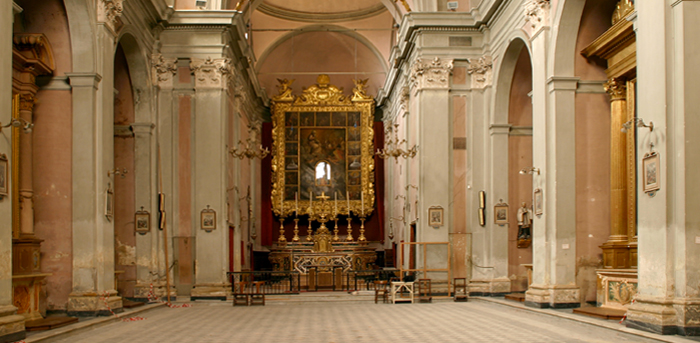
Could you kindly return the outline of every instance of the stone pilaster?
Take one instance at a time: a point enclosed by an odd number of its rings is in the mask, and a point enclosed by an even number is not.
[[[96,30],[96,54],[98,69],[92,72],[78,73],[67,73],[72,87],[73,121],[73,133],[72,156],[77,157],[72,160],[73,204],[72,208],[73,230],[72,234],[73,246],[73,283],[67,306],[68,313],[72,315],[90,316],[95,315],[109,315],[111,310],[117,312],[122,310],[122,302],[115,289],[114,278],[114,224],[106,213],[109,190],[114,188],[113,181],[107,172],[114,168],[114,103],[113,82],[115,38],[114,32],[109,27],[98,24]]]
[[[550,47],[550,29],[545,26],[535,31],[532,39],[533,83],[533,166],[539,169],[539,173],[533,173],[533,189],[540,189],[542,196],[542,213],[534,212],[532,237],[533,255],[533,281],[526,293],[525,303],[529,306],[540,307],[580,307],[579,289],[576,285],[576,224],[575,183],[575,93],[578,78],[560,76],[548,77],[548,59]]]
[[[637,128],[637,167],[641,169],[643,156],[651,150],[650,143],[655,143],[653,148],[659,155],[659,189],[653,197],[644,193],[641,184],[638,189],[638,220],[639,276],[638,293],[633,304],[628,307],[626,326],[664,334],[700,335],[700,286],[697,281],[700,277],[700,213],[700,195],[695,191],[700,185],[700,175],[696,172],[700,163],[700,156],[697,152],[700,144],[700,124],[697,120],[697,112],[700,107],[700,67],[693,61],[693,51],[700,49],[697,33],[700,29],[700,2],[679,0],[671,3],[636,1],[637,75],[639,84],[637,98],[638,117],[654,124],[653,132],[645,128]],[[659,68],[666,65],[673,65],[673,68]],[[640,87],[652,83],[654,87]],[[668,49],[658,49],[663,45]]]
[[[491,56],[483,56],[470,62],[467,72],[471,77],[471,89],[482,89],[492,84],[492,76],[493,64]]]
[[[196,218],[193,229],[196,236],[196,263],[195,284],[191,294],[192,299],[218,299],[225,300],[228,291],[225,271],[227,270],[228,232],[226,217],[226,187],[227,173],[226,169],[228,156],[226,148],[228,132],[227,128],[228,110],[227,90],[231,74],[230,60],[226,58],[192,59],[190,66],[195,78],[195,105],[194,110],[193,153],[194,211]],[[200,228],[200,212],[208,208],[216,212],[216,230],[205,231]]]
[[[411,66],[410,83],[412,97],[415,97],[417,144],[420,150],[414,159],[414,165],[417,169],[418,205],[416,209],[420,221],[416,239],[419,242],[447,242],[449,238],[449,229],[452,224],[452,149],[451,151],[452,137],[449,90],[450,84],[450,77],[453,67],[452,60],[441,59],[437,57],[431,60],[417,58]],[[432,207],[440,207],[444,209],[444,226],[433,228],[428,225],[428,210]],[[427,255],[429,265],[432,261],[446,261],[449,257],[446,250]],[[417,261],[422,261],[422,254],[421,249],[417,249]],[[421,268],[423,262],[418,262],[416,267]]]
[[[0,203],[0,342],[3,343],[21,340],[25,338],[24,317],[17,314],[17,309],[13,304],[12,273],[12,205],[8,198],[4,198]],[[12,77],[12,45],[13,19],[15,14],[20,12],[21,8],[9,0],[0,0],[0,46],[5,47],[0,53],[0,79],[5,81],[0,83],[0,93],[7,95],[0,98],[0,124],[10,123],[12,110],[12,85],[9,81]],[[10,140],[10,130],[4,130],[0,135],[4,137],[0,141],[0,153],[7,155],[8,161],[12,161],[12,154]]]

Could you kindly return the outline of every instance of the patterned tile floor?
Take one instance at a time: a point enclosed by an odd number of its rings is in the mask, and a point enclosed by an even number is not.
[[[484,301],[473,300],[467,303],[442,302],[419,304],[329,303],[244,307],[232,307],[230,302],[195,302],[191,308],[172,308],[161,307],[137,314],[147,319],[134,322],[115,322],[63,337],[52,342],[126,342],[130,343],[179,342],[204,342],[208,343],[231,342],[292,342],[321,343],[360,342],[584,342],[659,342],[652,339],[543,314]]]

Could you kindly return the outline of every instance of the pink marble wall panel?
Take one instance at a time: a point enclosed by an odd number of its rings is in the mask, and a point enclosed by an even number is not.
[[[532,263],[532,247],[524,248],[517,248],[517,240],[518,228],[516,215],[519,208],[524,201],[528,206],[532,206],[532,177],[528,175],[520,175],[519,170],[526,167],[532,167],[533,160],[532,153],[532,136],[509,136],[509,143],[509,219],[508,246],[509,254],[509,275],[515,275],[516,279],[512,280],[511,287],[512,291],[523,291],[527,289],[527,269],[521,265]],[[509,124],[522,127],[532,127],[532,107],[531,98],[527,95],[532,89],[532,79],[530,59],[527,49],[523,49],[520,54],[515,68],[509,101]],[[538,230],[534,226],[531,230]]]
[[[192,113],[192,98],[187,95],[180,95],[178,99],[178,142],[177,146],[178,160],[177,170],[178,180],[178,201],[177,206],[178,218],[178,237],[188,237],[193,236],[192,221],[192,171],[191,166],[192,160],[191,153],[192,131],[191,119]],[[179,284],[193,284],[193,253],[192,249],[193,245],[188,241],[178,241],[179,247],[178,268]],[[180,70],[180,80],[182,83],[182,70]],[[189,70],[187,74],[189,77]]]
[[[127,174],[112,176],[114,190],[115,270],[125,272],[118,276],[119,293],[125,297],[133,297],[133,289],[136,278],[136,266],[134,222],[135,199],[134,172],[134,136],[114,136],[114,167],[120,170],[127,169]],[[114,101],[114,126],[127,126],[134,122],[135,115],[134,110],[134,100],[127,62],[123,50],[119,46],[115,56],[114,88],[117,92]]]

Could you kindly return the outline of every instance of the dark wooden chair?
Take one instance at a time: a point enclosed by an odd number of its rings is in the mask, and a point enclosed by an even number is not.
[[[389,285],[388,281],[384,280],[377,280],[379,281],[374,281],[375,295],[375,299],[374,297],[375,304],[378,303],[378,299],[381,297],[383,301],[383,303],[388,303],[389,301]]]
[[[467,302],[468,300],[468,292],[466,278],[454,278],[454,284],[453,282],[454,290],[454,301],[457,302]]]
[[[418,287],[418,298],[419,302],[424,302],[428,303],[432,302],[432,297],[431,292],[432,294],[431,285],[431,279],[419,279],[416,283]]]

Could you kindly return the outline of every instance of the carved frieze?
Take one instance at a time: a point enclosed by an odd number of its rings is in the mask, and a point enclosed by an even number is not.
[[[534,31],[538,30],[542,27],[547,25],[549,20],[550,4],[550,0],[526,0],[523,5],[524,13],[526,17],[530,22]]]
[[[606,92],[610,95],[611,101],[620,100],[626,100],[626,83],[623,79],[619,78],[612,78],[604,84],[604,88]]]
[[[228,58],[222,58],[212,59],[208,57],[206,60],[202,59],[193,58],[190,63],[190,68],[195,76],[195,88],[216,88],[227,89],[230,77],[232,73],[231,60]]]
[[[493,62],[491,56],[483,56],[478,59],[474,60],[470,60],[470,63],[467,72],[471,77],[471,89],[479,88],[483,88],[492,84],[492,78]]]
[[[405,114],[408,114],[409,107],[410,93],[409,87],[402,87],[400,96],[399,101],[400,107],[399,105],[399,110]]]
[[[176,73],[177,69],[177,58],[165,58],[160,54],[153,54],[151,59],[153,82],[153,84],[158,86],[162,88],[167,87],[173,87],[173,78]]]
[[[451,75],[453,68],[453,60],[442,60],[436,56],[431,62],[423,62],[422,58],[417,58],[411,67],[410,79],[409,81],[411,89],[445,89],[449,88],[449,76]]]
[[[116,26],[118,18],[123,14],[123,2],[126,0],[98,0],[98,4],[97,8],[98,12],[98,21],[107,24],[110,28],[114,29]]]

